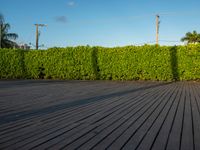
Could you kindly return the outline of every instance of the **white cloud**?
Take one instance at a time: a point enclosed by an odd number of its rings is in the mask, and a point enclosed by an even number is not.
[[[68,1],[68,6],[72,7],[76,4],[75,3],[74,1],[70,1],[69,3]]]

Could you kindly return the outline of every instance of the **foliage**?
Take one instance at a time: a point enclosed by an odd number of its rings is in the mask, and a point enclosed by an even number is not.
[[[61,48],[53,48],[46,50],[32,50],[28,51],[5,49],[0,49],[0,78],[27,78],[38,79],[42,78],[49,79],[64,79],[87,80],[93,80],[97,79],[104,80],[193,80],[200,79],[200,45],[174,46],[154,46],[147,45],[143,46],[131,46],[110,48],[85,46]]]
[[[92,48],[90,47],[76,47],[74,48],[71,47],[67,48],[53,48],[46,51],[42,50],[39,51],[37,50],[30,51],[25,54],[25,62],[28,78],[34,78],[39,79],[37,78],[58,79],[91,79],[95,79],[95,76],[92,64]]]
[[[162,48],[154,46],[149,46],[148,45],[141,47],[131,46],[120,48],[104,49],[104,48],[99,50],[98,57],[99,66],[101,79],[125,80],[134,80],[132,79],[139,80],[137,79],[144,80],[166,80],[170,79],[170,73],[171,75],[170,66],[170,58],[165,56],[169,56],[169,52],[166,49],[166,47],[162,47]]]
[[[185,36],[185,38],[184,36],[181,40],[182,42],[186,41],[188,44],[191,43],[195,44],[196,43],[200,43],[200,34],[198,33],[196,32],[198,31],[194,31],[191,33],[192,32],[187,32]]]
[[[0,49],[0,77],[1,79],[5,79],[12,78],[10,79],[25,78],[26,76],[24,61],[24,51],[20,50],[4,49]]]
[[[15,33],[8,33],[8,31],[10,28],[10,24],[6,23],[5,23],[3,15],[0,14],[0,31],[1,45],[0,47],[3,48],[12,48],[18,45],[14,42],[11,40],[16,40],[18,37],[19,36]]]

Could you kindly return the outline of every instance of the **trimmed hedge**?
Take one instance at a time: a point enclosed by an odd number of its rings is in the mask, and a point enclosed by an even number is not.
[[[26,76],[26,74],[24,60],[24,51],[20,50],[4,49],[0,49],[0,79],[8,79],[25,78]]]
[[[131,79],[138,80],[167,80],[171,79],[171,71],[170,62],[169,51],[167,47],[160,47],[156,48],[155,46],[150,46],[136,47],[130,46],[128,47],[107,49],[101,48],[103,49],[99,49],[98,56],[98,62],[100,73],[101,80],[102,79],[124,80],[133,80]]]
[[[21,50],[1,49],[0,52],[0,79],[19,78],[38,79],[42,78],[49,79],[64,79],[87,80],[94,80],[98,79],[103,80],[193,80],[200,79],[200,45],[176,46],[154,46],[147,45],[143,46],[131,46],[110,48],[85,46],[61,48],[53,48],[46,50],[35,50],[25,51]]]
[[[42,78],[51,79],[77,79],[92,80],[96,79],[96,78],[93,67],[92,58],[92,48],[90,47],[76,47],[74,48],[52,48],[48,50],[37,50],[27,51],[25,54],[25,64],[27,72],[27,78],[32,78],[37,79]]]

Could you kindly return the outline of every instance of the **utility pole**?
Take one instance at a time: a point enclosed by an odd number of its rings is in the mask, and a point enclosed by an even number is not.
[[[159,42],[159,29],[160,21],[159,20],[160,16],[158,15],[156,15],[156,43],[158,46]]]
[[[44,24],[35,24],[36,28],[36,48],[38,51],[39,43],[39,25],[41,27],[48,26]]]

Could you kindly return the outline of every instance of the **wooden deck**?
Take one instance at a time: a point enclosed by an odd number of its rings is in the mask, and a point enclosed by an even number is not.
[[[124,149],[132,150],[136,149],[141,150],[200,150],[200,83],[192,82],[177,82],[173,83],[149,82],[122,82],[100,81],[28,81],[0,81],[0,149],[13,150],[17,149],[21,150],[36,149],[40,150],[45,149],[57,150],[62,149],[71,150],[75,149],[88,150],[93,149],[98,150],[109,149],[113,150]]]

